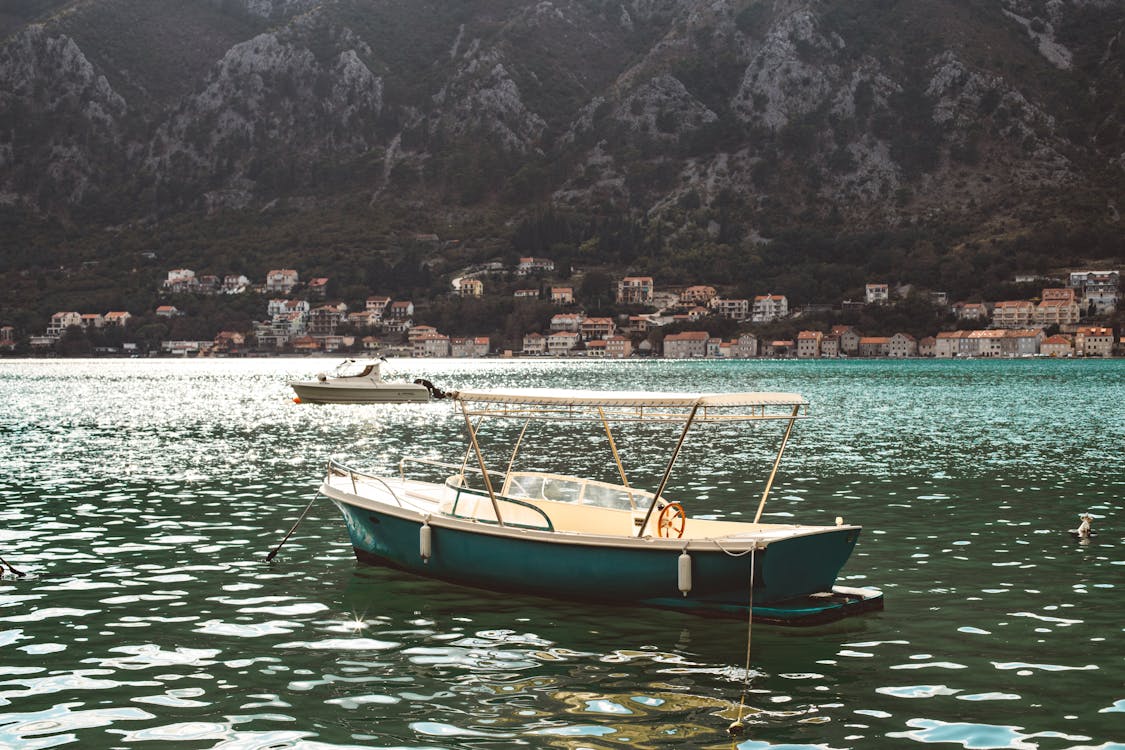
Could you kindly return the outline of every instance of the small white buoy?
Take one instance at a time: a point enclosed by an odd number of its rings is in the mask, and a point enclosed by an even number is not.
[[[685,598],[692,588],[692,562],[690,556],[685,549],[678,558],[678,588]]]
[[[426,564],[432,555],[432,530],[428,522],[424,522],[420,528],[419,536],[420,556]]]

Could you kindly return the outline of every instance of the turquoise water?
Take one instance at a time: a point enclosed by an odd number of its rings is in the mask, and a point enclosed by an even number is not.
[[[397,406],[295,406],[285,382],[334,365],[322,360],[115,361],[0,361],[0,555],[28,576],[0,578],[0,748],[508,748],[897,748],[927,745],[970,748],[1125,748],[1125,531],[1125,361],[815,362],[605,362],[395,361],[390,369],[446,387],[504,386],[797,391],[810,398],[813,418],[798,425],[767,512],[768,519],[830,523],[837,515],[866,527],[841,582],[884,589],[886,611],[808,630],[754,625],[746,736],[733,743],[725,733],[741,698],[747,632],[743,622],[489,594],[356,564],[336,509],[321,499],[272,566],[263,560],[314,494],[325,461],[332,456],[366,469],[391,470],[403,454],[460,458],[464,425],[446,403]],[[745,484],[765,476],[771,455],[748,433],[722,428],[691,436],[670,489],[694,516],[731,517],[752,513],[756,500]],[[616,472],[603,443],[569,428],[529,439],[524,452],[545,468]],[[631,481],[652,490],[675,435],[650,427],[617,435]],[[1064,533],[1088,509],[1099,536],[1081,545]],[[494,458],[511,435],[500,430],[481,435]]]

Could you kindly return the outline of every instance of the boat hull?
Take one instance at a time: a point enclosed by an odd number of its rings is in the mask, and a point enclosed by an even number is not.
[[[345,404],[425,402],[430,400],[430,393],[424,386],[408,383],[383,383],[376,385],[353,385],[313,382],[291,382],[291,386],[302,403]]]
[[[754,573],[753,599],[758,618],[780,622],[823,621],[843,617],[856,608],[838,600],[804,600],[811,594],[829,594],[858,537],[858,528],[833,529],[771,541],[765,547],[744,555],[729,554],[706,540],[678,541],[642,539],[588,540],[579,535],[511,529],[435,516],[426,517],[398,509],[372,508],[326,493],[341,509],[359,562],[386,565],[427,577],[480,588],[563,599],[604,602],[619,605],[645,605],[709,615],[747,616],[752,553]],[[681,593],[680,554],[686,550],[691,559],[690,591]],[[423,524],[429,527],[429,557],[423,559],[420,542]],[[873,596],[866,596],[868,610]]]

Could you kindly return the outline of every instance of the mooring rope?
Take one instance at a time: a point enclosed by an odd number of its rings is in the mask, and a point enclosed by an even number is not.
[[[728,726],[728,732],[733,736],[741,734],[745,729],[742,718],[745,707],[745,700],[749,685],[750,677],[753,611],[753,591],[755,567],[755,556],[751,554],[750,567],[750,576],[747,631],[746,653],[743,682],[736,721]],[[757,548],[756,542],[751,551]]]
[[[756,548],[756,543],[748,549],[740,552],[734,552],[730,551],[724,547],[718,538],[711,539],[720,550],[730,557],[741,557],[753,552]]]
[[[0,573],[2,573],[5,566],[9,569],[11,573],[21,578],[26,576],[26,573],[22,572],[18,570],[4,559],[5,558],[0,557]]]
[[[290,530],[281,541],[267,556],[266,561],[271,562],[301,523],[311,508],[313,504],[321,495],[320,491],[318,490],[299,516],[296,522]]]

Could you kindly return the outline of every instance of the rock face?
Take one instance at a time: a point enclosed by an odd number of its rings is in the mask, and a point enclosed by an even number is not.
[[[528,152],[547,126],[543,118],[528,108],[521,97],[519,86],[505,66],[502,55],[495,49],[481,50],[477,44],[463,58],[452,78],[433,98],[434,108],[431,127],[432,132],[464,136],[475,133],[483,133],[497,140],[504,149],[519,154]]]
[[[811,113],[826,102],[835,90],[839,89],[843,72],[837,64],[822,64],[808,59],[816,52],[825,52],[828,59],[845,46],[841,39],[823,34],[815,17],[809,9],[801,9],[779,19],[769,31],[763,43],[756,49],[745,71],[733,103],[733,109],[743,121],[762,125],[772,131],[777,131],[795,119]]]
[[[511,212],[548,201],[587,211],[614,211],[682,224],[686,205],[714,235],[716,206],[748,231],[830,219],[854,230],[940,217],[982,228],[1080,194],[1083,205],[1125,206],[1125,42],[1121,4],[1107,0],[1005,0],[994,10],[963,0],[921,4],[828,4],[807,0],[624,0],[618,2],[473,0],[464,3],[283,0],[218,0],[178,6],[176,19],[163,19],[143,0],[64,4],[55,14],[16,26],[0,44],[0,205],[33,214],[74,215],[110,222],[170,213],[252,208],[283,201],[304,207],[351,193],[378,197],[382,205],[455,202],[466,208],[507,204]],[[151,33],[114,36],[140,18]]]
[[[264,33],[231,48],[215,66],[200,91],[184,99],[173,114],[159,126],[148,146],[142,169],[166,183],[212,182],[206,194],[209,207],[244,207],[254,199],[258,179],[280,179],[269,171],[269,161],[287,159],[286,171],[310,170],[317,161],[362,154],[377,145],[371,134],[383,107],[383,82],[362,60],[371,58],[370,48],[346,29],[333,31],[333,52],[320,59],[290,31]],[[221,175],[221,184],[212,180]]]
[[[9,123],[0,148],[0,170],[5,176],[0,191],[5,202],[34,207],[41,203],[81,204],[98,178],[99,161],[104,154],[121,151],[128,105],[70,37],[35,24],[14,38],[0,50],[0,108]],[[24,131],[20,126],[21,118],[31,113],[51,123],[47,131]]]
[[[317,0],[241,0],[240,4],[246,13],[266,19],[280,18],[314,9],[318,4]],[[222,8],[223,3],[219,1],[214,3]]]

